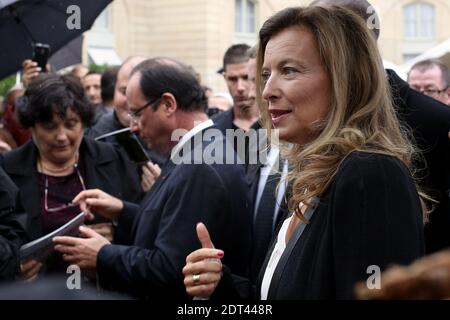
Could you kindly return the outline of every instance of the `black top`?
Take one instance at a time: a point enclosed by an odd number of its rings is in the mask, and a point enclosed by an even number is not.
[[[39,173],[39,178],[40,208],[43,233],[47,234],[55,230],[74,218],[80,213],[80,209],[79,205],[72,205],[71,202],[73,198],[85,188],[84,183],[85,177],[84,163],[82,159],[80,158],[77,165],[71,174],[64,176],[51,176],[43,173]]]
[[[365,281],[373,274],[367,270],[371,266],[377,266],[382,270],[391,264],[408,264],[423,255],[424,247],[422,215],[419,197],[414,183],[407,168],[398,159],[388,156],[369,153],[353,152],[345,159],[327,191],[322,195],[304,232],[297,238],[295,230],[273,274],[267,299],[346,299],[353,298],[353,289],[356,282]],[[259,298],[262,279],[272,250],[270,248],[258,278],[256,289],[249,280],[232,275],[229,269],[225,270],[224,275],[211,299],[238,298]]]
[[[80,146],[79,153],[85,164],[85,183],[87,189],[91,189],[98,188],[118,198],[134,202],[140,199],[141,191],[139,179],[133,165],[125,155],[110,144],[91,140],[84,138]],[[41,199],[39,195],[39,175],[36,166],[38,151],[32,140],[24,145],[7,153],[0,154],[0,165],[10,177],[19,189],[20,199],[23,206],[24,210],[28,214],[27,225],[27,234],[30,241],[45,235],[42,229],[40,210],[40,206]]]

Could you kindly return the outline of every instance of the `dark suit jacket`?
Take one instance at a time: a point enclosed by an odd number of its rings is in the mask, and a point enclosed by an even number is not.
[[[94,141],[84,138],[80,147],[80,158],[84,162],[85,172],[85,181],[87,189],[98,188],[114,196],[132,201],[137,201],[141,191],[137,174],[126,156],[122,153],[117,151],[112,145],[102,142]],[[0,155],[0,165],[11,178],[20,190],[20,195],[21,203],[25,211],[28,215],[27,224],[27,233],[30,240],[38,238],[42,236],[42,229],[40,221],[40,204],[38,180],[38,174],[36,166],[38,151],[33,142],[30,141],[19,148]]]
[[[126,205],[119,219],[119,226],[132,227],[132,237],[131,246],[106,245],[100,250],[97,261],[97,273],[101,284],[140,297],[177,300],[187,298],[183,282],[182,268],[189,253],[201,247],[196,234],[196,223],[204,222],[210,233],[213,242],[216,246],[224,249],[226,253],[223,260],[233,266],[240,275],[247,275],[248,263],[250,254],[251,228],[252,221],[249,206],[248,186],[245,180],[244,170],[241,165],[203,164],[176,164],[171,160],[163,168],[160,176],[144,199],[139,209]],[[194,147],[203,152],[209,144],[204,142]],[[138,214],[134,215],[132,210],[138,210]],[[194,142],[194,138],[187,143]],[[134,222],[130,223],[134,216]]]
[[[12,280],[19,270],[19,256],[18,251],[25,239],[25,226],[20,222],[26,219],[21,217],[26,215],[17,211],[16,210],[19,191],[10,179],[0,167],[0,281],[7,279]]]
[[[411,129],[413,137],[424,157],[425,163],[420,166],[424,169],[417,175],[422,179],[420,184],[425,187],[425,191],[441,202],[431,215],[430,222],[425,229],[425,238],[427,254],[450,246],[450,140],[448,136],[450,129],[450,107],[445,105],[410,88],[408,84],[400,78],[391,70],[387,70],[397,112],[402,123]]]
[[[354,152],[345,159],[332,183],[313,210],[313,216],[300,237],[298,233],[300,225],[295,230],[274,272],[267,299],[346,299],[353,298],[353,287],[357,281],[366,281],[372,273],[367,273],[367,268],[372,265],[378,265],[382,270],[392,263],[407,264],[424,254],[423,229],[421,207],[416,188],[407,168],[398,160],[388,156],[366,153]],[[260,273],[256,291],[251,286],[249,281],[232,275],[227,267],[221,281],[212,298],[252,298],[259,297],[262,280],[272,249],[270,249]]]

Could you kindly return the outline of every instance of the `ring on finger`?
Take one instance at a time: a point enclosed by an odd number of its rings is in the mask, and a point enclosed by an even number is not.
[[[194,284],[198,284],[200,281],[200,274],[194,274],[192,277],[193,282]]]

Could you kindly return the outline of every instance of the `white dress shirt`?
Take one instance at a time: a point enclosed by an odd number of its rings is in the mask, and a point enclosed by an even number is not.
[[[271,255],[265,271],[261,287],[261,300],[267,300],[267,298],[272,278],[275,270],[284,251],[286,247],[286,234],[289,226],[292,219],[292,215],[284,221],[282,226],[279,232],[277,237],[277,241]]]

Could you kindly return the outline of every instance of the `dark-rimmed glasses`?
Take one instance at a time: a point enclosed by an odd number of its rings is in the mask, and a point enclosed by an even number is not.
[[[55,212],[66,209],[71,207],[78,206],[78,204],[74,203],[69,203],[58,206],[53,208],[49,208],[48,205],[48,177],[49,176],[45,175],[45,181],[44,202],[44,207],[46,212]],[[80,171],[79,172],[78,165],[74,163],[74,168],[77,174],[83,190],[86,190],[85,183]]]
[[[445,92],[448,88],[449,87],[444,88],[440,90],[436,89],[426,89],[415,87],[413,86],[412,88],[421,93],[431,97],[436,97]]]
[[[129,117],[131,122],[136,124],[141,116],[144,109],[157,103],[159,103],[160,98],[158,98],[154,100],[146,103],[146,104],[139,108],[135,111],[129,111],[128,114]]]

